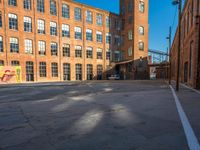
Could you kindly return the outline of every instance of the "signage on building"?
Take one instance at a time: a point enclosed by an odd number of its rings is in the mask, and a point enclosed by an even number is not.
[[[22,81],[22,71],[20,66],[0,66],[0,84],[7,83],[21,83]]]

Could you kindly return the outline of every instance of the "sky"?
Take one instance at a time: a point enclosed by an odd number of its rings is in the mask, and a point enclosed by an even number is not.
[[[173,6],[172,4],[172,0],[149,0],[149,49],[153,49],[162,51],[167,52],[168,42],[166,38],[168,36],[169,30],[169,26],[172,26],[172,36],[173,38],[176,31],[178,15],[177,6]],[[117,0],[75,0],[77,1],[92,6],[106,10],[116,13],[119,13],[119,1]]]

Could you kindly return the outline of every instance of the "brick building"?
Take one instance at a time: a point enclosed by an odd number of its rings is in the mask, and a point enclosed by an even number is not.
[[[0,66],[21,66],[22,70],[22,81],[27,82],[31,81],[40,82],[50,81],[79,80],[106,79],[109,70],[113,68],[116,61],[132,60],[140,58],[146,57],[148,53],[148,0],[130,0],[120,4],[121,8],[120,14],[116,14],[69,0],[0,0]]]
[[[185,3],[182,13],[181,20],[181,49],[180,74],[180,81],[189,85],[195,88],[200,88],[200,0],[186,0]],[[177,58],[178,52],[178,28],[175,36],[171,50],[172,64],[172,75],[171,73],[172,79],[174,79],[175,81],[177,74]]]

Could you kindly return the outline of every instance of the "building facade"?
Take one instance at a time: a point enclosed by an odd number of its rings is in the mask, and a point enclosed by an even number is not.
[[[131,0],[127,6],[123,6],[123,11],[130,10],[132,18],[124,17],[129,15],[116,14],[69,0],[0,0],[0,66],[21,66],[23,82],[35,82],[75,80],[80,80],[105,79],[109,75],[107,71],[112,68],[115,61],[121,61],[129,59],[135,59],[139,57],[146,57],[148,46],[148,16],[143,12],[148,12],[148,0]],[[127,23],[123,24],[124,18],[126,23],[128,18],[131,23],[130,28],[128,27]],[[145,36],[140,36],[138,31],[145,32]],[[129,45],[131,46],[126,47],[122,45]],[[127,41],[128,37],[133,37]],[[128,56],[128,52],[133,54]],[[127,32],[131,30],[133,32]]]
[[[181,20],[181,46],[180,73],[179,78],[180,76],[180,81],[189,85],[193,87],[194,88],[200,88],[200,1],[198,0],[186,0],[185,3],[182,13]],[[176,80],[177,72],[178,44],[178,28],[175,36],[171,50],[171,55],[172,71],[171,73],[172,79]]]

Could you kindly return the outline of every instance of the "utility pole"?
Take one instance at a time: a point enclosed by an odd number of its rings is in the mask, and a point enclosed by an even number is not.
[[[178,50],[177,59],[178,57],[177,62],[177,69],[176,84],[176,91],[179,91],[179,83],[180,69],[180,59],[181,45],[181,19],[182,13],[181,15],[182,9],[182,0],[173,0],[173,4],[172,2],[173,5],[178,5],[179,14],[178,17]]]
[[[169,84],[171,84],[171,25],[169,28],[169,33],[168,38],[167,36],[169,46],[168,47],[169,63],[169,68],[168,72]]]

